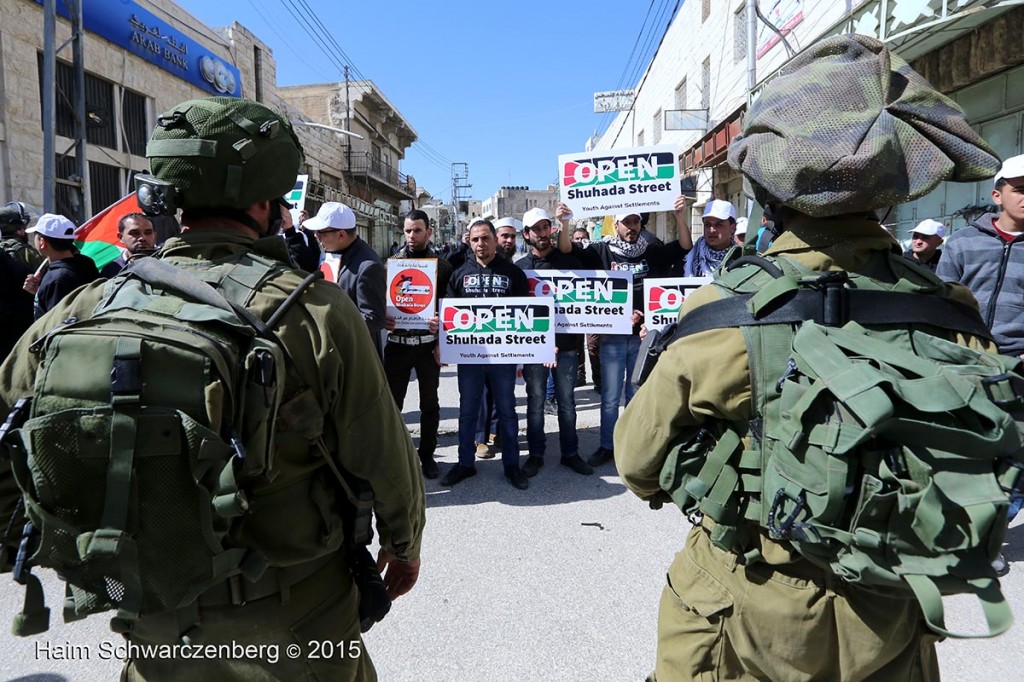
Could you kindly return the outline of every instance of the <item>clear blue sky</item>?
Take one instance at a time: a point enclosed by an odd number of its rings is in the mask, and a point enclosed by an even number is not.
[[[418,185],[447,200],[451,197],[450,161],[469,163],[470,196],[482,200],[504,184],[542,188],[557,179],[557,154],[582,151],[589,135],[611,123],[612,114],[593,114],[593,92],[635,86],[661,37],[677,0],[418,0],[176,0],[206,25],[218,27],[239,21],[273,49],[279,86],[343,80],[341,68],[325,55],[300,19],[308,8],[331,33],[325,41],[341,64],[347,60],[337,52],[337,44],[361,75],[374,81],[420,135],[420,143],[407,150],[401,169],[416,178]]]

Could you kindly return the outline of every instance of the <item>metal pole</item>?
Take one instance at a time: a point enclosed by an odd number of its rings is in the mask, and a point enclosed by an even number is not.
[[[346,113],[345,114],[345,127],[346,131],[351,131],[351,117],[350,115],[351,109],[349,83],[350,85],[350,74],[349,65],[344,66]],[[347,167],[351,173],[351,158],[352,144],[351,140],[347,140],[346,149],[346,159]]]
[[[43,104],[42,119],[44,136],[43,145],[43,200],[44,212],[55,213],[55,52],[56,0],[44,0],[44,36],[43,81],[42,86]]]
[[[751,102],[752,95],[757,84],[757,77],[756,73],[757,63],[757,9],[756,4],[757,0],[746,0],[747,40],[747,90],[748,88],[747,100],[748,110]]]
[[[75,0],[70,3],[72,32],[72,53],[75,84],[75,92],[76,146],[76,170],[78,177],[79,204],[80,208],[78,219],[83,222],[92,213],[91,200],[88,189],[87,124],[83,35],[83,0]],[[114,112],[105,112],[105,115],[112,117]]]

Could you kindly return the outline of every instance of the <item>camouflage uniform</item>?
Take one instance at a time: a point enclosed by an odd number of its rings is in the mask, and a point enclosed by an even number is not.
[[[858,36],[841,36],[812,47],[770,85],[748,115],[743,135],[730,146],[729,161],[746,175],[758,200],[795,209],[767,255],[783,255],[816,271],[845,270],[893,283],[901,276],[888,264],[899,246],[867,211],[923,195],[944,179],[975,180],[995,173],[999,159],[967,125],[961,112],[876,41]],[[744,566],[739,555],[719,549],[710,543],[711,520],[705,519],[691,531],[685,546],[669,569],[659,611],[657,662],[652,680],[770,679],[776,681],[831,679],[938,680],[934,641],[914,600],[885,597],[844,582],[804,560],[787,543],[772,541],[761,528],[745,526],[746,550],[760,550],[763,561]],[[747,421],[753,417],[750,368],[742,330],[727,328],[701,332],[672,343],[624,413],[615,434],[616,464],[625,484],[643,500],[664,499],[658,479],[670,447],[710,420]],[[708,285],[687,298],[680,316],[719,298],[718,289]],[[978,306],[966,288],[950,284],[942,295]],[[956,342],[976,344],[976,340],[957,336]],[[921,282],[935,281],[920,273]]]
[[[349,298],[332,283],[314,282],[285,314],[275,332],[290,356],[274,455],[275,478],[250,487],[254,504],[231,538],[238,546],[258,548],[271,566],[263,579],[276,580],[275,593],[247,600],[244,580],[210,589],[188,608],[138,618],[125,635],[130,644],[142,645],[205,644],[274,645],[279,655],[247,658],[221,656],[202,660],[135,657],[127,663],[122,680],[376,680],[376,674],[360,636],[357,591],[341,548],[344,540],[337,482],[307,435],[322,428],[324,444],[339,466],[373,486],[379,545],[404,561],[418,561],[425,516],[423,482],[413,445],[390,393],[358,310]],[[254,253],[287,266],[262,285],[247,308],[265,322],[301,282],[305,273],[291,269],[286,243],[276,235],[256,240],[236,227],[207,225],[167,241],[161,256],[167,261],[196,264]],[[31,394],[40,358],[27,350],[32,341],[69,316],[88,319],[103,295],[103,281],[75,291],[31,327],[0,371],[0,409],[7,410],[20,397]],[[0,518],[8,519],[18,497],[8,464],[0,468]],[[314,658],[311,642],[332,642],[334,652]],[[286,655],[287,645],[299,646],[299,657]]]

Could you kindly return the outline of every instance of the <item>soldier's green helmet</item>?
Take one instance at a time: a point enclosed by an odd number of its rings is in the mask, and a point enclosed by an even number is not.
[[[212,97],[185,101],[161,115],[146,148],[152,174],[162,183],[173,186],[173,205],[182,209],[217,208],[244,209],[256,202],[282,197],[293,189],[303,158],[303,150],[288,120],[262,104],[246,99],[223,97]],[[140,206],[160,202],[171,197],[154,197],[149,193],[160,190],[146,185],[137,181]]]
[[[729,145],[728,162],[745,176],[759,204],[780,203],[812,216],[821,217],[882,209],[923,196],[945,180],[964,182],[992,177],[1000,167],[999,157],[969,125],[962,108],[939,92],[880,41],[860,35],[842,35],[821,41],[793,59],[764,89],[745,117],[742,134]]]

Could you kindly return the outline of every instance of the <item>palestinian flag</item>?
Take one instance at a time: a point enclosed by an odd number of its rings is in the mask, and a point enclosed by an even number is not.
[[[120,241],[117,234],[118,223],[125,215],[141,212],[134,192],[133,192],[94,216],[81,226],[76,233],[76,245],[83,254],[91,258],[99,269],[121,256]]]

